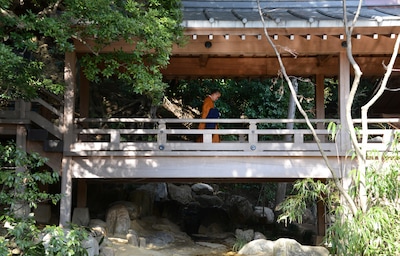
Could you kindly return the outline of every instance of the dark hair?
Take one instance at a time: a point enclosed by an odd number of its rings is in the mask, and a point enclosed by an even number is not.
[[[218,89],[213,89],[210,94],[211,95],[217,93],[221,94],[221,91]]]

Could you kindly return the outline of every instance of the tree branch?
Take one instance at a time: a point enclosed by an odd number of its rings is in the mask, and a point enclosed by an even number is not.
[[[287,82],[293,98],[299,111],[305,119],[307,125],[311,131],[320,152],[326,165],[330,171],[332,175],[334,181],[339,191],[345,198],[348,203],[353,214],[355,215],[357,211],[356,205],[349,195],[344,189],[340,181],[336,175],[334,168],[330,164],[329,160],[321,147],[320,140],[306,113],[297,98],[295,89],[287,73],[280,54],[269,35],[264,17],[263,16],[259,0],[257,0],[259,14],[261,18],[264,28],[264,32],[269,43],[272,47],[278,59],[282,74]]]

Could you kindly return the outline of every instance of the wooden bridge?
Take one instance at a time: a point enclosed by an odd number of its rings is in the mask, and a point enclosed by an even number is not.
[[[18,101],[0,111],[0,134],[2,138],[14,138],[19,146],[30,152],[35,150],[49,159],[48,165],[62,174],[61,191],[64,195],[60,210],[60,223],[64,224],[71,220],[72,206],[72,181],[90,179],[139,179],[144,181],[167,180],[232,180],[237,181],[290,180],[307,177],[325,179],[333,177],[321,156],[321,150],[326,154],[337,176],[346,177],[343,166],[349,164],[350,158],[345,158],[351,151],[348,132],[345,126],[345,103],[349,96],[351,76],[351,68],[347,57],[340,1],[261,1],[266,15],[270,36],[282,50],[283,61],[290,75],[314,77],[316,82],[316,119],[311,120],[320,141],[320,150],[303,119],[220,119],[216,120],[188,119],[90,118],[87,112],[90,83],[82,76],[78,66],[80,56],[91,53],[86,44],[75,42],[75,51],[65,55],[65,74],[66,90],[62,100],[48,95],[31,102]],[[273,50],[267,42],[261,22],[253,1],[197,1],[187,0],[183,2],[185,34],[189,43],[183,48],[175,46],[170,64],[162,73],[168,79],[193,78],[222,78],[275,77],[280,68]],[[400,30],[399,14],[400,6],[381,0],[383,7],[369,0],[354,30],[353,51],[355,58],[365,75],[382,77],[384,70],[381,62],[388,63],[396,36]],[[373,151],[386,151],[396,129],[400,118],[378,118],[369,120],[367,149]],[[326,77],[338,77],[338,120],[325,119],[324,100],[324,81]],[[397,114],[398,97],[391,93],[375,112]],[[84,182],[78,182],[76,206],[86,207],[86,188]],[[117,50],[131,51],[134,46],[122,41],[104,48],[101,53]],[[336,141],[332,141],[326,127],[330,121],[343,126]],[[221,127],[217,130],[198,130],[196,123],[217,121]],[[211,134],[220,134],[223,138],[222,143],[211,143]],[[358,1],[349,1],[350,7],[356,8]],[[203,143],[195,142],[197,136],[203,136]],[[78,97],[81,112],[76,115]],[[361,120],[352,120],[358,125]]]
[[[30,152],[38,152],[49,159],[48,165],[63,176],[62,183],[64,202],[61,206],[60,221],[65,223],[71,219],[72,197],[72,179],[83,181],[89,179],[139,180],[143,182],[166,181],[228,181],[242,182],[287,181],[303,178],[327,179],[332,178],[332,174],[321,156],[321,151],[327,156],[337,177],[345,177],[343,165],[351,162],[344,160],[349,153],[350,148],[342,148],[348,143],[341,143],[349,137],[340,132],[337,140],[331,141],[327,126],[331,121],[340,125],[340,120],[316,119],[311,120],[320,141],[319,147],[303,119],[159,119],[137,118],[73,118],[69,130],[65,124],[64,103],[57,100],[38,99],[31,102],[18,101],[10,105],[7,109],[0,111],[0,133],[4,136],[15,137],[18,145]],[[387,151],[396,130],[394,124],[400,123],[400,118],[378,118],[369,120],[368,135],[370,139],[366,146],[371,151]],[[78,182],[78,190],[77,207],[86,207],[86,182]],[[198,122],[218,122],[222,128],[216,130],[212,129],[200,130],[196,128]],[[219,134],[224,139],[219,143],[211,143],[212,134]],[[197,136],[203,136],[203,142],[196,142]],[[361,120],[354,120],[355,125],[359,124]]]
[[[61,104],[52,105],[42,99],[31,102],[19,102],[0,112],[1,134],[16,135],[19,144],[31,151],[37,151],[50,159],[49,166],[60,172],[62,157],[69,159],[64,167],[70,174],[72,178],[129,178],[152,179],[170,178],[183,179],[200,179],[239,178],[292,179],[309,177],[318,178],[331,178],[332,174],[327,168],[321,155],[321,150],[332,162],[339,178],[342,174],[340,164],[336,161],[337,157],[342,158],[349,154],[349,148],[342,148],[340,135],[336,141],[331,140],[327,126],[331,121],[340,125],[339,120],[317,119],[310,119],[320,140],[318,145],[303,119],[162,119],[136,118],[75,118],[67,141],[63,121],[63,112]],[[378,118],[369,120],[368,136],[371,137],[366,147],[371,151],[386,151],[395,131],[390,124],[400,123],[400,118]],[[198,130],[196,124],[202,122],[216,122],[228,128]],[[212,134],[219,134],[222,138],[221,143],[211,143]],[[203,136],[203,142],[196,142],[198,136]],[[354,120],[356,126],[361,120]],[[294,128],[284,128],[291,124]]]

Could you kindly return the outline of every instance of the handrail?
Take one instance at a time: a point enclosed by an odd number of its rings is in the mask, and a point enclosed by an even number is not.
[[[290,154],[311,155],[318,155],[319,149],[315,143],[309,143],[313,141],[311,131],[305,127],[292,129],[265,127],[261,124],[275,124],[295,123],[304,124],[306,120],[300,119],[241,119],[237,118],[231,119],[174,119],[170,118],[164,119],[138,118],[75,118],[75,140],[70,151],[79,154],[83,152],[91,152],[91,154],[125,154],[130,151],[136,155],[140,152],[152,152],[152,154],[165,155],[175,154],[184,155],[203,155],[207,152],[212,155],[240,154],[245,155],[286,155]],[[334,142],[328,140],[329,132],[325,129],[316,129],[317,135],[323,137],[321,144],[323,150],[332,155],[336,152],[336,147]],[[232,127],[223,127],[219,129],[207,129],[201,130],[187,126],[188,123],[217,123],[222,126],[230,123]],[[312,119],[311,123],[328,123],[332,121],[340,122],[336,119]],[[212,143],[212,134],[218,134],[224,138],[220,143]],[[196,141],[199,136],[204,137],[201,142]]]
[[[158,118],[76,118],[75,123],[105,122],[111,123],[116,122],[126,123],[127,122],[152,122],[175,123],[187,123],[191,122],[196,123],[203,123],[201,122],[210,123],[215,123],[216,121],[219,123],[264,123],[306,123],[305,119],[245,119],[239,118],[217,119],[186,119],[166,118],[162,119]],[[341,121],[338,119],[311,119],[310,121],[313,123],[324,123],[335,122],[339,123]]]
[[[32,101],[32,102],[36,102],[43,106],[49,110],[53,113],[61,118],[62,118],[63,114],[62,112],[43,100],[43,99],[38,98],[33,100]]]
[[[316,155],[320,154],[311,132],[307,127],[304,119],[243,119],[239,118],[227,119],[177,119],[169,118],[165,119],[139,118],[76,118],[74,132],[76,139],[71,148],[71,152],[82,154],[82,152],[92,152],[90,154],[114,155],[119,154],[127,155],[131,151],[135,155],[145,152],[157,155],[185,155],[189,154],[198,155],[210,154],[215,155],[237,154],[244,155]],[[368,135],[372,139],[367,143],[368,150],[375,150],[382,151],[387,150],[387,146],[393,135],[394,129],[373,129],[369,128]],[[317,127],[315,130],[320,140],[322,150],[328,155],[335,155],[339,152],[348,152],[349,149],[343,150],[337,150],[337,146],[334,141],[329,140],[330,132],[325,128]],[[197,129],[197,123],[217,123],[221,126],[232,124],[228,127],[226,126],[219,129],[209,129],[201,130]],[[368,120],[370,124],[379,123],[400,122],[399,118],[375,118]],[[318,124],[323,123],[326,128],[329,122],[341,123],[339,119],[310,119],[311,124]],[[220,143],[212,143],[212,134],[218,134],[226,138]],[[295,123],[303,125],[289,129],[278,124]],[[202,143],[195,140],[199,136],[203,136]],[[358,124],[359,120],[355,118],[354,123]]]

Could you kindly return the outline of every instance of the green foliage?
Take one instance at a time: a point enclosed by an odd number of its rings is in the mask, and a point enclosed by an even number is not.
[[[13,213],[12,205],[16,202],[27,202],[30,208],[36,208],[38,203],[41,202],[49,201],[54,204],[58,202],[62,195],[55,195],[40,191],[38,184],[53,184],[59,180],[59,176],[57,172],[43,172],[38,169],[44,166],[46,159],[42,158],[36,153],[28,154],[11,143],[4,145],[0,145],[0,153],[2,157],[0,160],[0,184],[2,188],[0,192],[0,203],[11,207],[4,207],[5,212],[3,214],[11,216]]]
[[[82,242],[88,238],[88,233],[83,227],[72,226],[72,229],[67,231],[61,227],[53,226],[45,226],[47,227],[42,231],[50,236],[50,238],[45,250],[46,254],[47,255],[62,256],[66,255],[67,256],[83,256],[87,255],[87,249],[83,246]]]
[[[74,49],[73,39],[86,45],[91,53],[82,57],[81,63],[89,79],[93,81],[111,77],[122,79],[131,85],[133,91],[159,98],[166,86],[162,81],[160,70],[168,64],[173,44],[183,42],[183,30],[180,25],[182,18],[179,0],[117,1],[98,0],[94,1],[71,0],[61,1],[26,1],[18,2],[10,0],[3,0],[1,5],[0,25],[0,68],[0,99],[6,100],[22,98],[27,99],[36,97],[36,90],[43,88],[49,89],[55,92],[62,92],[63,76],[63,54]],[[108,45],[121,39],[126,41],[132,45],[132,51],[125,54],[119,51],[101,56],[99,52]]]
[[[356,215],[352,215],[345,203],[339,200],[338,193],[332,180],[325,183],[308,179],[297,181],[294,186],[294,194],[288,197],[278,208],[284,212],[279,217],[279,221],[293,222],[295,221],[301,223],[303,213],[308,204],[321,200],[325,202],[328,210],[327,215],[334,221],[328,230],[328,234],[326,240],[332,247],[332,253],[338,255],[400,255],[400,244],[400,171],[397,155],[396,157],[385,158],[385,165],[378,161],[367,168],[366,177],[366,186],[368,198],[368,206],[366,212],[359,210]],[[357,203],[357,198],[359,193],[357,183],[358,177],[351,177],[356,181],[350,189],[350,195]]]
[[[17,147],[12,143],[4,145],[0,144],[0,173],[0,203],[1,207],[0,218],[0,223],[7,223],[7,232],[4,236],[0,236],[0,255],[11,255],[11,250],[15,248],[19,249],[23,255],[37,256],[48,255],[87,255],[86,249],[82,247],[82,241],[87,238],[87,231],[81,228],[76,227],[72,227],[70,231],[65,233],[61,227],[47,226],[44,230],[40,230],[36,225],[34,218],[30,215],[16,214],[20,209],[17,207],[27,206],[30,208],[36,208],[38,203],[48,201],[55,205],[60,200],[61,195],[57,194],[53,195],[39,189],[39,184],[52,184],[59,181],[59,177],[58,173],[43,170],[46,160],[35,153],[28,154]],[[51,235],[49,245],[46,250],[40,239],[42,235],[47,233]]]
[[[286,198],[283,202],[276,207],[276,211],[282,211],[282,214],[278,218],[278,222],[282,222],[289,223],[295,222],[302,223],[302,218],[305,211],[307,207],[316,202],[321,200],[330,208],[335,209],[338,204],[339,200],[339,196],[338,192],[335,187],[334,183],[331,181],[324,183],[319,180],[315,180],[309,178],[301,180],[297,180],[293,185],[293,190],[291,195]]]
[[[241,250],[248,242],[248,241],[241,239],[236,239],[235,243],[233,244],[232,249],[233,252],[237,252]]]
[[[244,80],[223,79],[217,80],[206,79],[202,80],[191,80],[187,81],[183,80],[171,85],[168,89],[166,93],[168,97],[181,100],[184,106],[189,106],[194,107],[200,110],[204,99],[215,87],[221,91],[222,96],[216,103],[217,108],[219,109],[223,118],[239,118],[242,116],[249,118],[287,118],[288,105],[291,95],[284,81],[279,79],[253,80]],[[306,110],[313,116],[314,85],[312,83],[299,81],[299,97]],[[299,113],[296,114],[300,117]]]

